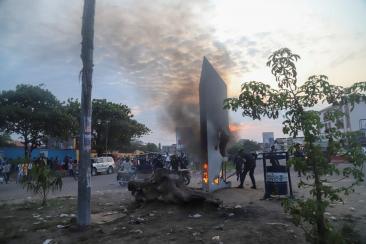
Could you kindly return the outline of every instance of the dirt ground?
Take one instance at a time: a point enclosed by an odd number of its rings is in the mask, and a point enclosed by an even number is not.
[[[76,197],[61,197],[50,199],[47,207],[40,207],[39,202],[11,203],[1,203],[0,208],[0,243],[143,243],[265,243],[306,243],[303,231],[292,224],[290,217],[284,213],[279,199],[269,200],[260,200],[263,195],[263,183],[259,181],[257,190],[250,189],[248,183],[244,189],[233,188],[220,190],[214,193],[215,197],[223,200],[223,206],[218,208],[206,205],[198,206],[185,205],[181,206],[158,203],[153,203],[140,205],[135,203],[129,192],[125,190],[117,191],[100,192],[92,196],[92,225],[87,229],[81,232],[75,225]],[[350,225],[359,232],[361,236],[354,236],[361,243],[365,243],[366,237],[365,186],[363,185],[356,189],[356,193],[349,197],[345,203],[332,205],[327,213],[327,217],[331,218],[334,224],[340,226],[345,223]],[[301,193],[295,188],[295,195],[301,198]]]
[[[135,204],[129,195],[108,194],[93,195],[93,224],[86,231],[79,231],[74,224],[75,220],[76,199],[72,197],[67,197],[51,199],[47,207],[40,207],[39,203],[31,202],[13,205],[1,205],[0,210],[0,222],[5,223],[0,230],[0,243],[42,243],[50,238],[56,243],[174,243],[284,243],[305,243],[301,230],[292,225],[289,218],[282,211],[278,201],[261,201],[260,205],[249,200],[247,204],[240,205],[232,203],[226,203],[223,207],[217,208],[210,206],[192,206],[188,205],[180,206],[156,203],[141,205]],[[234,188],[215,193],[219,196],[242,194],[242,190]]]

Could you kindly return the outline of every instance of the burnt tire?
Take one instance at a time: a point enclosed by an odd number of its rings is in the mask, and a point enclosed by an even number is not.
[[[184,185],[189,185],[190,181],[190,177],[187,175],[183,175],[183,181]]]

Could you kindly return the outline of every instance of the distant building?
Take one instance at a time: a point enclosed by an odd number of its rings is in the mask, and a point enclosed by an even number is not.
[[[276,138],[274,142],[274,144],[276,148],[276,150],[281,151],[287,151],[290,146],[290,143],[289,138]]]
[[[176,150],[179,151],[185,151],[189,142],[188,140],[192,140],[193,136],[193,131],[192,127],[177,127],[176,130]]]
[[[49,137],[48,136],[46,145],[43,146],[52,149],[74,149],[75,147],[75,138],[69,138],[66,140],[60,139],[53,137]]]
[[[334,122],[326,119],[326,113],[331,110],[337,108],[333,106],[330,106],[320,111],[320,117],[321,121],[325,126],[322,132],[325,133],[325,130],[333,127],[337,127],[340,131],[345,132],[351,132],[360,131],[363,133],[363,137],[362,144],[366,144],[366,102],[362,102],[358,104],[355,104],[353,110],[350,105],[346,104],[339,107],[340,111],[344,113],[344,115],[336,121]]]
[[[296,144],[304,145],[304,137],[298,137],[294,138],[288,137],[290,138],[276,138],[274,142],[274,144],[277,150],[282,151],[287,151],[291,148],[290,147]]]
[[[265,151],[269,151],[270,147],[274,144],[274,132],[264,132],[262,133],[263,143],[263,150]]]
[[[161,151],[162,153],[167,154],[165,153],[171,154],[175,154],[177,150],[177,145],[175,144],[171,144],[173,145],[163,145]]]

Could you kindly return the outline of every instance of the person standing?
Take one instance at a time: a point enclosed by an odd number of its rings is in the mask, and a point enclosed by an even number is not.
[[[22,178],[24,175],[24,166],[20,161],[19,164],[17,166],[17,176],[16,181],[17,185],[19,183],[21,183]]]
[[[239,188],[243,188],[245,178],[248,172],[252,182],[252,189],[256,189],[256,184],[254,176],[254,172],[256,165],[256,161],[252,154],[247,153],[243,152],[245,153],[241,153],[241,157],[244,162],[244,169],[240,175],[240,183]]]
[[[72,174],[75,180],[79,179],[78,178],[79,172],[78,166],[78,162],[76,159],[72,161]]]
[[[11,167],[10,163],[9,163],[6,161],[4,161],[4,165],[3,170],[4,175],[5,183],[8,184],[10,175],[10,167]]]
[[[234,161],[236,172],[237,180],[238,182],[241,178],[241,177],[243,170],[244,162],[240,155],[241,154],[237,154],[234,159]],[[243,188],[243,185],[241,184],[237,187],[239,188]]]
[[[272,165],[272,166],[276,167],[280,166],[279,160],[277,159],[276,150],[275,146],[273,145],[272,144],[271,149],[269,156],[270,162]]]
[[[294,155],[295,159],[301,160],[300,161],[305,159],[305,157],[303,151],[302,152],[301,147],[299,143],[298,143],[294,146],[295,150]],[[301,177],[301,170],[298,170],[298,177]]]
[[[172,155],[170,159],[171,169],[173,171],[178,171],[179,167],[179,161],[178,157],[174,154],[175,155]]]
[[[153,169],[155,170],[161,168],[165,167],[164,166],[164,161],[162,155],[158,154],[158,156],[157,154],[153,160]]]
[[[74,176],[73,171],[73,163],[72,158],[69,158],[67,164],[69,174],[70,178],[72,176],[73,177]]]

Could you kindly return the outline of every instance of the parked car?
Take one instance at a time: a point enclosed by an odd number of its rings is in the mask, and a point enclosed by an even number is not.
[[[115,171],[116,167],[116,165],[113,158],[111,157],[98,157],[96,158],[92,158],[91,161],[91,174],[94,176],[100,173],[104,173],[111,174]]]

